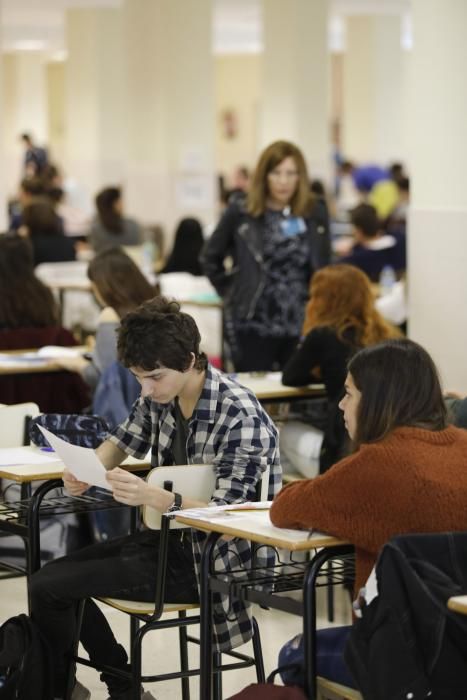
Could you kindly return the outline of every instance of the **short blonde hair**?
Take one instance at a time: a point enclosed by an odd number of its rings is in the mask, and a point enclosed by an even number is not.
[[[290,205],[292,214],[296,216],[305,216],[309,214],[314,201],[310,188],[310,184],[305,160],[299,148],[292,143],[280,140],[272,143],[261,154],[254,172],[247,202],[247,210],[254,217],[261,216],[266,208],[267,199],[269,195],[268,178],[269,173],[287,157],[292,157],[298,170],[298,181],[296,190],[291,200]]]

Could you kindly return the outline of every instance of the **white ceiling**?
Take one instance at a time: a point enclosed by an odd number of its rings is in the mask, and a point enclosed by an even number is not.
[[[52,55],[58,52],[62,54],[65,48],[64,31],[66,9],[73,7],[119,7],[123,0],[0,0],[1,44],[4,51],[27,50],[44,50]],[[213,23],[213,50],[217,53],[245,52],[249,53],[260,51],[262,47],[261,12],[262,0],[214,0],[215,4]],[[339,45],[343,17],[350,14],[396,14],[407,16],[410,10],[410,0],[329,0],[330,10],[330,45],[334,47]]]

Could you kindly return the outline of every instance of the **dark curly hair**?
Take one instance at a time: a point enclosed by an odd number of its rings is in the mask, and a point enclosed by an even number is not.
[[[136,310],[129,313],[122,319],[118,334],[118,354],[120,362],[126,367],[139,367],[146,371],[151,371],[161,366],[183,372],[188,369],[192,361],[192,354],[195,358],[195,369],[204,370],[207,365],[207,356],[199,349],[201,338],[199,331],[193,318],[180,310],[180,305],[175,301],[171,301],[164,297],[156,297],[140,305]]]

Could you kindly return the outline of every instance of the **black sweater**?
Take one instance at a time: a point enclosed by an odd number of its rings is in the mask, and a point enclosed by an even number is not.
[[[345,381],[347,370],[347,363],[356,348],[352,341],[353,333],[347,333],[344,340],[340,339],[332,327],[319,327],[312,330],[299,345],[284,367],[282,378],[282,384],[292,386],[303,386],[313,382],[311,371],[315,368],[319,368],[320,372],[318,381],[322,381],[325,385],[328,397],[332,399],[340,398]]]
[[[303,386],[313,381],[312,369],[320,369],[314,381],[321,381],[325,384],[328,400],[328,414],[322,453],[320,460],[320,470],[324,471],[342,456],[346,435],[342,413],[338,407],[338,403],[342,397],[347,370],[347,364],[350,357],[357,349],[353,341],[354,334],[351,330],[345,333],[344,339],[339,338],[332,327],[319,327],[312,330],[297,347],[283,369],[282,384],[292,386]]]

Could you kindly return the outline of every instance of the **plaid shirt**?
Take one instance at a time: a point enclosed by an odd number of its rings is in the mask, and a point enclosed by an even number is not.
[[[187,439],[187,459],[190,464],[213,463],[216,473],[216,487],[211,500],[216,504],[238,503],[256,499],[256,488],[266,467],[270,467],[268,498],[272,499],[281,487],[281,471],[277,429],[252,392],[208,365],[203,390],[189,423]],[[172,445],[176,429],[174,403],[160,405],[146,397],[136,401],[127,420],[113,431],[109,439],[126,453],[143,459],[151,448],[151,463],[153,467],[173,464]],[[215,593],[213,606],[214,626],[214,642],[218,651],[227,650],[248,641],[252,634],[249,604]],[[220,573],[243,567],[247,571],[251,564],[252,554],[250,545],[246,540],[234,539],[229,542],[218,542],[214,568]],[[198,575],[202,548],[206,534],[193,530],[193,552]],[[274,557],[270,548],[261,548],[255,559],[255,565],[267,567],[273,565]]]

